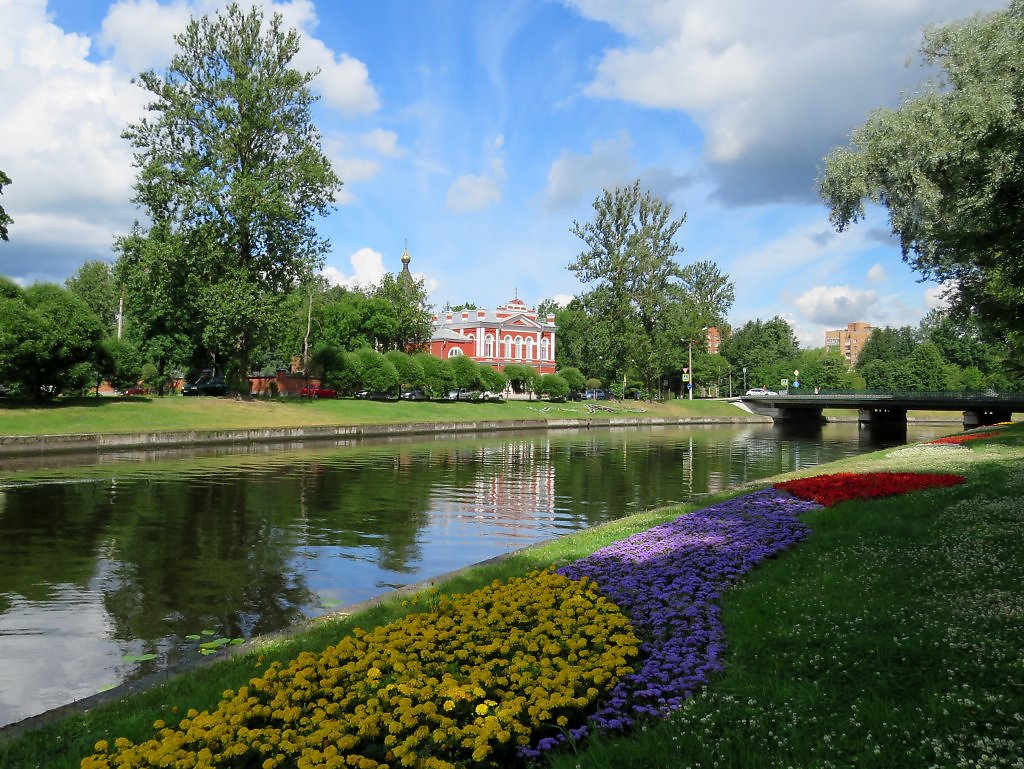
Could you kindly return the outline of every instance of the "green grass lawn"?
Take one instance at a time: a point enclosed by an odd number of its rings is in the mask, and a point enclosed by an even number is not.
[[[601,419],[616,416],[643,416],[712,418],[750,416],[728,402],[710,400],[670,401],[663,403],[602,401],[597,404],[604,409],[591,413],[583,403],[556,403],[514,400],[504,403],[417,402],[378,402],[349,399],[308,401],[297,398],[238,400],[232,398],[169,396],[165,397],[95,398],[60,399],[42,404],[6,399],[0,400],[0,435],[28,435],[137,432],[142,431],[207,430],[419,422],[459,422],[464,421],[581,418]]]
[[[1024,424],[1001,429],[1001,436],[956,447],[925,446],[890,449],[803,472],[807,476],[843,471],[955,472],[967,477],[966,484],[874,501],[848,502],[803,516],[813,529],[810,539],[763,565],[727,594],[723,609],[728,645],[726,674],[665,722],[650,722],[629,736],[593,740],[551,759],[553,769],[648,767],[1019,767],[1024,750],[1024,633],[1024,443]],[[397,594],[366,612],[317,622],[296,639],[269,641],[245,654],[171,680],[151,690],[0,743],[0,767],[75,768],[97,739],[149,737],[154,719],[171,720],[189,708],[213,707],[224,689],[236,687],[277,659],[289,659],[303,649],[320,650],[354,627],[372,628],[414,610]],[[602,546],[690,510],[692,506],[643,513],[519,552],[503,561],[469,570],[440,588],[463,593],[500,579],[580,558]],[[750,489],[709,497],[704,505]]]

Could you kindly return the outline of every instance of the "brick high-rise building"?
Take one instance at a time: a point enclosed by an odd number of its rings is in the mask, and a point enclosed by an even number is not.
[[[825,345],[828,350],[836,349],[843,354],[851,369],[855,366],[860,352],[873,331],[873,327],[869,323],[863,322],[849,323],[845,330],[831,330],[825,332]]]

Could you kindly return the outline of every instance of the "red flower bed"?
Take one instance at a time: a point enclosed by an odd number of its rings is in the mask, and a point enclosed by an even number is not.
[[[933,444],[961,444],[968,441],[998,436],[999,432],[987,432],[983,433],[979,433],[951,436],[935,439],[929,442]]]
[[[839,473],[776,483],[775,487],[801,499],[813,501],[826,506],[831,506],[846,500],[881,498],[925,489],[957,485],[965,481],[964,476],[948,474],[884,472],[880,473]]]

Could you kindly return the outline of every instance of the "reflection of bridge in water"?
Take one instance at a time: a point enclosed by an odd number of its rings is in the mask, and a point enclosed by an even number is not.
[[[967,428],[994,424],[1011,420],[1013,412],[1024,412],[1024,394],[1005,395],[955,392],[872,392],[859,392],[808,394],[789,394],[746,396],[734,399],[741,401],[754,413],[771,417],[776,421],[824,421],[823,409],[856,409],[861,423],[906,423],[907,411],[959,411],[963,413],[963,426]]]

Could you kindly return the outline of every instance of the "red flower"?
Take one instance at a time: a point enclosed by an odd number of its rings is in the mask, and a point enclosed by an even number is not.
[[[968,441],[998,436],[999,432],[988,432],[984,433],[979,433],[958,435],[939,438],[928,442],[934,444],[961,444]]]
[[[963,476],[947,474],[911,473],[888,472],[884,473],[839,473],[776,483],[775,488],[783,490],[801,499],[814,501],[826,506],[832,506],[845,500],[881,498],[925,489],[957,485],[966,481]]]

